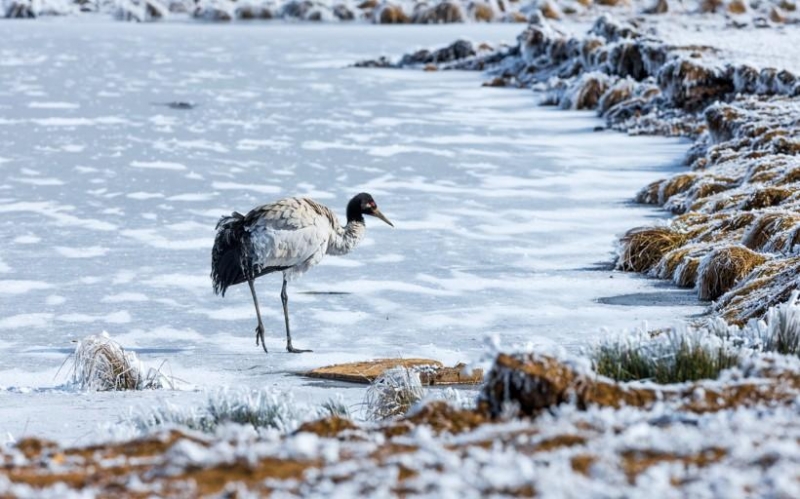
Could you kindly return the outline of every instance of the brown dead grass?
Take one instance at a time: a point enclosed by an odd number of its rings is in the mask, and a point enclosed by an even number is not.
[[[382,24],[405,24],[411,21],[410,19],[405,13],[400,6],[390,4],[385,6],[378,11],[377,23]]]
[[[585,476],[590,476],[590,472],[591,468],[597,461],[597,457],[593,456],[589,454],[579,454],[572,457],[571,460],[571,466],[573,470]]]
[[[766,187],[755,191],[740,204],[740,209],[745,210],[749,210],[760,209],[777,206],[779,205],[793,194],[794,190],[786,188],[776,187]]]
[[[649,184],[638,192],[635,198],[635,202],[642,204],[659,205],[659,193],[661,184],[667,180],[658,180]]]
[[[664,181],[661,185],[658,194],[658,204],[664,204],[674,195],[688,191],[694,184],[697,179],[697,175],[693,173],[682,174],[676,175]]]
[[[702,468],[721,461],[725,457],[726,453],[724,449],[718,448],[710,448],[702,451],[696,454],[684,455],[679,455],[650,450],[629,450],[622,453],[622,467],[628,479],[629,483],[633,484],[638,476],[653,466],[663,463],[681,463],[687,467],[693,467]]]
[[[475,21],[484,22],[492,22],[495,17],[495,13],[491,6],[485,3],[477,2],[473,3],[470,9],[472,16]]]
[[[700,12],[705,13],[715,13],[719,10],[724,6],[724,2],[721,0],[701,0],[699,4],[699,8]]]
[[[797,287],[796,279],[800,272],[800,256],[785,258],[775,258],[758,267],[741,282],[718,300],[714,307],[726,321],[733,324],[742,325],[752,318],[760,319],[769,307],[785,302]]]
[[[619,259],[618,266],[621,270],[641,272],[645,272],[655,267],[668,252],[680,246],[686,242],[686,235],[667,227],[647,227],[632,229],[622,239],[623,250]]]
[[[627,100],[631,97],[632,93],[631,85],[624,81],[620,81],[610,87],[602,96],[598,104],[598,108],[601,115],[616,105]]]
[[[579,87],[575,93],[574,100],[572,103],[572,107],[579,110],[588,109],[596,109],[601,98],[608,89],[608,81],[602,77],[591,76],[583,79]]]
[[[327,418],[304,423],[296,430],[296,433],[304,432],[313,433],[321,437],[328,438],[332,438],[339,437],[342,433],[355,431],[358,427],[349,419],[338,416],[332,416]]]
[[[766,249],[768,243],[776,236],[783,232],[787,231],[800,223],[800,216],[788,213],[767,213],[758,217],[745,234],[742,240],[742,244],[746,247],[757,251]]]
[[[701,257],[688,257],[677,267],[673,277],[673,281],[678,287],[685,288],[694,288],[697,282],[698,270],[701,259]]]
[[[444,433],[457,434],[472,430],[487,422],[485,415],[475,411],[467,410],[457,409],[442,401],[437,401],[425,405],[420,410],[404,419],[404,423],[410,423],[412,428],[416,426],[424,425],[429,427],[436,433]],[[408,429],[408,424],[403,426]]]
[[[647,387],[633,383],[614,382],[608,379],[580,373],[550,357],[521,354],[513,355],[499,354],[482,391],[479,408],[492,418],[507,413],[510,402],[516,408],[519,416],[536,416],[549,409],[571,401],[581,410],[591,406],[619,408],[623,406],[649,408],[658,402],[676,404],[679,409],[699,413],[710,412],[739,407],[749,407],[760,404],[788,404],[795,400],[800,389],[800,373],[775,369],[753,374],[754,380],[745,379],[720,386],[707,381],[696,382],[686,386]]]
[[[548,19],[555,20],[560,20],[563,16],[561,11],[556,4],[549,0],[547,0],[540,5],[540,10],[543,16]]]
[[[765,262],[767,257],[742,246],[728,246],[715,249],[703,258],[699,268],[697,285],[699,300],[713,300],[721,296],[741,280],[755,268]]]
[[[769,13],[769,18],[773,23],[780,24],[786,23],[787,17],[785,13],[777,6],[772,6]]]
[[[418,448],[403,436],[421,426],[432,428],[434,435],[465,433],[486,426],[487,432],[441,442],[446,450],[460,456],[497,445],[511,446],[523,455],[547,461],[549,452],[567,453],[571,469],[588,477],[598,458],[585,450],[597,438],[603,438],[607,431],[582,421],[563,431],[539,437],[545,430],[536,423],[493,426],[490,417],[509,413],[502,408],[512,402],[522,416],[534,416],[563,403],[574,402],[580,410],[592,406],[613,407],[632,406],[647,408],[664,403],[678,411],[706,412],[760,404],[794,404],[800,390],[800,373],[785,370],[767,358],[758,370],[722,385],[709,382],[659,387],[617,383],[542,355],[498,355],[478,411],[456,409],[443,402],[430,403],[402,420],[383,425],[359,426],[346,419],[333,417],[303,425],[297,432],[312,432],[324,438],[337,438],[340,442],[339,458],[333,463],[272,455],[214,463],[173,458],[179,444],[207,448],[220,443],[220,437],[197,437],[174,431],[128,442],[72,448],[36,439],[23,439],[16,446],[25,461],[0,468],[0,474],[14,484],[25,484],[37,490],[57,485],[76,491],[90,490],[101,497],[237,497],[242,490],[257,496],[267,496],[275,490],[297,495],[323,480],[356,481],[381,469],[397,474],[397,495],[419,493],[410,482],[423,470],[442,473],[448,472],[437,460],[416,459]],[[691,454],[675,454],[647,448],[614,450],[618,464],[631,483],[653,466],[668,463],[699,469],[724,460],[728,456],[725,448],[711,447]],[[484,489],[486,495],[534,496],[537,492],[531,485],[513,489]],[[371,431],[383,434],[382,444],[357,450]],[[624,432],[624,417],[618,429]]]
[[[732,14],[745,14],[748,10],[748,6],[744,1],[740,0],[731,0],[727,6],[727,11]]]

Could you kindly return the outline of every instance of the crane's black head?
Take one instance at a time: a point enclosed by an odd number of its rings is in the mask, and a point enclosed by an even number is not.
[[[347,222],[356,221],[364,222],[363,215],[375,216],[383,221],[393,227],[393,225],[379,210],[372,196],[367,193],[360,193],[353,197],[347,205]]]

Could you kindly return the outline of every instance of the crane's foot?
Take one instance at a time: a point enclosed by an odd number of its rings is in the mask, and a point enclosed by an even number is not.
[[[256,345],[261,345],[265,353],[269,353],[265,343],[264,338],[264,334],[265,330],[264,329],[263,324],[259,323],[259,325],[255,328],[256,336]]]
[[[300,349],[294,348],[291,344],[287,344],[287,351],[290,353],[303,353],[312,352],[312,350],[308,349]]]

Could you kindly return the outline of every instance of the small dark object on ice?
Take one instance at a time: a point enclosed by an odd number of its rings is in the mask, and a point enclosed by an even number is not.
[[[167,107],[178,110],[190,110],[195,108],[196,104],[184,101],[174,101],[167,103]]]

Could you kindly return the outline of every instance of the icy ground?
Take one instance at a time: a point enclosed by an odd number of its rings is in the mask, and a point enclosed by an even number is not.
[[[236,25],[169,24],[148,26],[104,21],[34,22],[4,21],[0,68],[0,433],[32,434],[79,444],[130,408],[161,398],[184,404],[206,398],[200,390],[223,386],[273,387],[293,391],[296,400],[324,400],[339,392],[353,406],[363,399],[364,389],[311,382],[290,373],[331,363],[387,356],[427,356],[449,363],[477,359],[488,334],[498,334],[504,344],[558,344],[575,351],[607,329],[631,329],[648,320],[660,326],[702,311],[689,292],[673,290],[662,283],[611,271],[615,235],[665,214],[628,203],[638,188],[679,168],[687,142],[592,131],[602,123],[591,114],[540,108],[529,91],[481,88],[479,73],[346,69],[347,63],[382,54],[396,56],[418,46],[445,44],[462,35],[477,41],[514,40],[519,25],[398,26]],[[248,290],[238,285],[223,299],[213,295],[208,273],[214,226],[220,214],[245,210],[285,195],[311,196],[342,213],[346,200],[359,191],[370,191],[397,229],[369,220],[366,241],[349,257],[330,257],[289,288],[295,347],[314,348],[314,354],[285,354],[277,275],[257,281],[271,353],[267,356],[254,343],[255,318]],[[129,393],[79,393],[64,387],[69,369],[58,370],[78,339],[104,330],[152,366],[164,365],[189,390]],[[193,109],[174,109],[170,102],[191,102]]]

